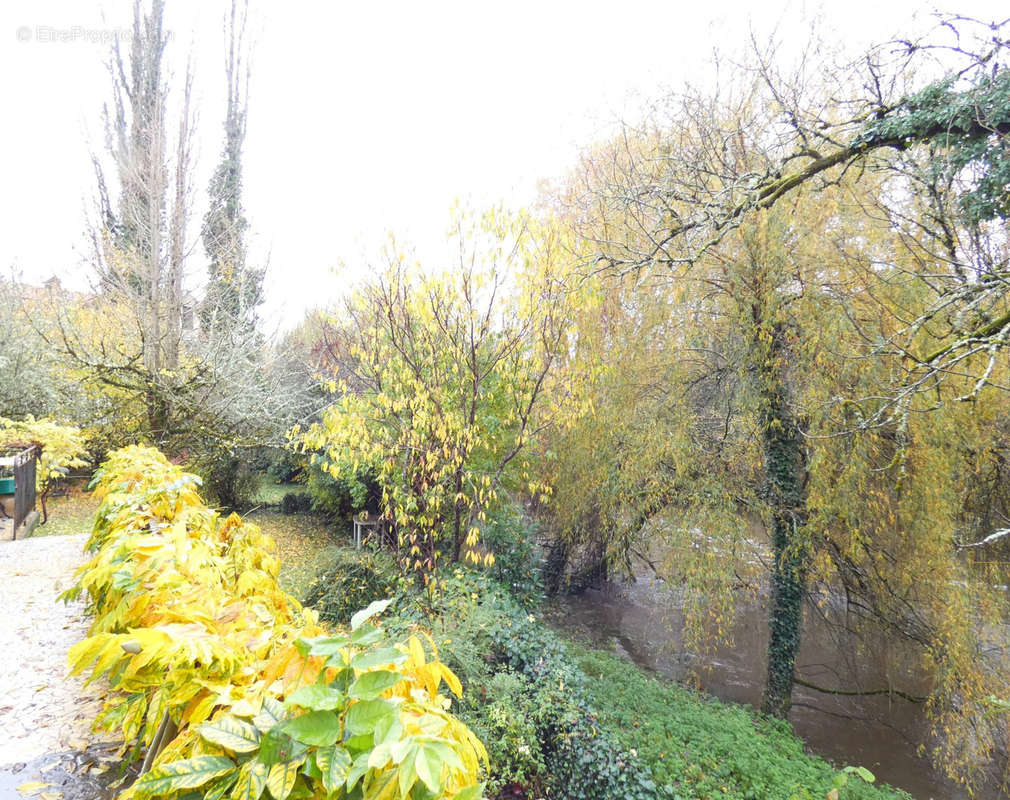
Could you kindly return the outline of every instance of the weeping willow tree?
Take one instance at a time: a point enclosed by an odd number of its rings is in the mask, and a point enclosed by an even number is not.
[[[686,587],[686,617],[697,641],[724,633],[741,567],[762,550],[770,619],[764,710],[782,717],[788,713],[807,599],[840,599],[847,625],[868,631],[882,628],[908,642],[931,678],[926,707],[933,722],[932,756],[949,775],[968,784],[983,779],[978,768],[1004,749],[1008,732],[997,700],[1009,694],[1007,662],[996,634],[1006,616],[1005,571],[991,550],[1003,540],[982,521],[977,475],[988,475],[990,497],[1002,497],[1006,371],[1005,223],[996,201],[980,209],[964,199],[974,188],[994,196],[986,166],[1003,133],[991,103],[962,125],[964,137],[939,140],[935,124],[911,128],[927,100],[932,121],[987,97],[990,83],[980,75],[946,82],[943,90],[896,100],[885,110],[901,129],[829,114],[823,85],[819,113],[836,135],[858,128],[844,155],[830,164],[797,134],[803,124],[782,116],[789,104],[772,90],[766,63],[742,80],[725,84],[720,92],[688,92],[669,99],[658,115],[593,152],[568,188],[569,217],[583,238],[585,256],[611,305],[584,316],[579,338],[583,358],[608,364],[609,381],[598,386],[595,427],[551,443],[565,463],[576,464],[602,431],[607,446],[572,476],[559,471],[556,495],[570,494],[567,516],[556,527],[578,542],[580,516],[607,510],[611,559],[661,536],[670,558],[656,568]],[[973,142],[977,159],[957,160],[967,142]],[[755,542],[748,521],[760,519],[764,533]],[[808,86],[788,98],[811,97]]]
[[[601,248],[597,261],[633,265],[622,273],[640,282],[628,310],[632,318],[644,321],[643,275],[667,291],[666,309],[647,335],[654,340],[651,371],[659,402],[632,417],[652,418],[635,458],[645,480],[634,482],[646,518],[674,508],[683,514],[680,524],[667,525],[673,551],[688,553],[686,572],[718,583],[691,594],[720,632],[727,626],[727,588],[733,584],[734,560],[726,557],[747,547],[746,527],[732,521],[748,514],[764,520],[771,541],[770,632],[765,710],[783,716],[788,712],[810,553],[805,540],[810,448],[804,436],[808,412],[798,402],[814,372],[809,368],[811,333],[821,330],[824,305],[834,296],[823,289],[824,251],[820,244],[840,222],[839,198],[795,196],[790,206],[756,211],[722,234],[721,241],[692,258],[674,239],[662,246],[663,259],[656,257],[656,237],[644,233],[688,215],[691,210],[667,199],[666,207],[627,202],[637,187],[718,180],[716,171],[699,165],[716,161],[729,176],[765,171],[774,154],[765,143],[776,122],[774,109],[762,101],[753,83],[724,101],[717,114],[708,96],[685,96],[677,125],[661,124],[640,132],[633,143],[626,137],[588,164],[583,205],[575,214],[591,247]],[[617,390],[615,410],[620,414],[620,397],[642,399],[628,385]],[[716,543],[704,542],[717,520]],[[630,362],[621,353],[620,370]]]

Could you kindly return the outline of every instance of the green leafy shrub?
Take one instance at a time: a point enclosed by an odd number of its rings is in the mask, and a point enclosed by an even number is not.
[[[225,442],[220,442],[209,439],[200,439],[192,443],[188,450],[188,459],[192,468],[203,477],[203,491],[213,499],[218,507],[229,510],[243,510],[252,506],[257,488],[257,477],[251,466],[252,454],[232,448]]]
[[[266,473],[275,483],[290,483],[295,481],[301,474],[304,468],[305,457],[287,448],[271,448],[265,453]]]
[[[569,656],[562,641],[534,615],[525,613],[509,599],[499,597],[494,604],[500,624],[488,628],[487,642],[495,667],[511,669],[523,678],[529,692],[529,704],[535,711],[534,719],[544,749],[547,768],[546,783],[553,795],[569,798],[584,798],[642,800],[660,797],[648,766],[632,752],[621,747],[611,732],[601,725],[588,693],[584,676]]]
[[[282,497],[281,504],[281,512],[286,515],[290,515],[311,510],[312,504],[311,498],[307,493],[301,492],[288,492]]]
[[[494,555],[494,564],[490,569],[495,578],[509,589],[511,594],[525,603],[539,601],[544,593],[542,564],[535,547],[535,530],[530,522],[523,517],[521,508],[513,504],[506,504],[490,517],[481,532],[482,545]]]
[[[590,702],[583,675],[567,655],[564,644],[542,621],[522,608],[500,585],[464,573],[443,585],[441,622],[446,640],[439,650],[467,687],[457,713],[489,745],[490,767],[488,791],[505,796],[517,789],[530,798],[592,798],[596,800],[650,800],[668,795],[658,792],[647,765],[618,744],[611,733],[603,729]]]
[[[399,571],[393,558],[385,553],[362,550],[340,549],[333,558],[319,573],[306,592],[304,604],[316,610],[321,621],[337,624],[346,619],[357,609],[361,608],[378,599],[395,596],[399,593]]]
[[[374,513],[378,510],[381,491],[373,475],[363,470],[356,473],[352,479],[334,478],[330,473],[323,469],[320,461],[314,456],[309,459],[304,472],[308,492],[316,509],[337,518],[346,518],[357,511],[368,510]]]
[[[469,714],[471,728],[482,741],[486,742],[497,788],[522,788],[528,796],[543,795],[542,779],[549,767],[539,734],[539,723],[544,715],[544,710],[536,705],[536,694],[532,693],[525,677],[507,670],[489,675],[486,685],[470,686],[470,691],[476,692],[472,710],[479,708],[479,713]]]

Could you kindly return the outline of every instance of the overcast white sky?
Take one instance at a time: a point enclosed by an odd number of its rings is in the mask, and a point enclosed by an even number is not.
[[[306,307],[327,304],[377,256],[387,231],[416,244],[423,259],[438,261],[452,203],[458,198],[479,206],[501,200],[516,206],[532,201],[538,179],[560,176],[574,163],[579,148],[602,136],[613,122],[701,68],[714,47],[742,42],[749,26],[804,37],[809,17],[819,13],[842,41],[857,48],[905,29],[913,14],[928,12],[934,4],[907,0],[834,0],[825,4],[722,0],[531,2],[341,0],[326,2],[250,0],[255,47],[245,162],[245,203],[252,227],[254,258],[270,257],[268,314],[283,328],[295,324]],[[4,0],[0,12],[0,66],[3,76],[3,189],[0,193],[0,267],[38,283],[54,274],[75,286],[84,283],[85,214],[95,190],[89,152],[102,147],[101,106],[110,94],[104,65],[110,32],[131,25],[131,0]],[[188,52],[194,58],[199,116],[197,197],[201,199],[220,150],[223,112],[222,19],[228,0],[167,0],[167,24],[175,33],[167,57],[180,74]],[[952,6],[959,13],[985,18],[1010,15],[1005,0],[959,0]],[[189,266],[195,281],[205,266],[199,246]]]

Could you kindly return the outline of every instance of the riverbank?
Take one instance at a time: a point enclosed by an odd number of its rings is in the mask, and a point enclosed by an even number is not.
[[[518,598],[480,571],[459,570],[446,581],[436,612],[422,607],[421,598],[401,584],[395,612],[384,621],[388,628],[429,628],[445,660],[464,679],[464,697],[454,707],[488,745],[492,757],[488,796],[501,800],[582,800],[651,800],[657,798],[688,800],[747,800],[759,798],[824,798],[841,774],[823,760],[808,756],[787,725],[654,678],[617,657],[567,641],[545,623],[532,596]],[[299,589],[314,566],[326,561],[352,584],[337,586],[342,605],[366,605],[372,594],[388,595],[397,582],[393,560],[345,547],[318,517],[265,514],[258,520],[278,541],[286,582]],[[4,783],[76,797],[91,773],[107,771],[108,752],[92,764],[78,752],[65,752],[66,743],[56,742],[24,754]],[[72,616],[79,611],[50,602],[49,591],[56,591],[81,559],[81,537],[56,536],[24,543],[35,556],[50,548],[66,555],[58,576],[27,568],[15,570],[14,581],[30,574],[46,583],[46,606]],[[906,795],[849,780],[840,800],[892,800]],[[36,649],[53,659],[51,686],[77,692],[78,686],[61,682],[66,646]],[[56,630],[73,639],[84,621],[75,619],[34,629]],[[90,713],[82,718],[74,708],[82,739]],[[41,698],[35,683],[26,688],[31,702]],[[50,552],[44,560],[49,568],[61,561]],[[46,729],[35,725],[33,739]],[[38,600],[26,594],[26,604]],[[45,752],[49,759],[32,759]]]
[[[848,782],[839,794],[841,798],[909,798],[906,793],[886,786],[865,784],[855,771],[844,773],[820,758],[807,754],[803,742],[788,723],[766,717],[746,707],[724,702],[647,673],[615,655],[569,643],[572,656],[589,681],[601,722],[615,734],[622,745],[638,753],[650,767],[657,784],[674,786],[678,796],[700,800],[778,798],[823,798],[844,779]]]
[[[486,744],[492,758],[487,797],[520,800],[608,800],[717,800],[820,800],[847,780],[839,800],[895,800],[909,795],[878,784],[870,784],[808,753],[788,724],[654,677],[627,661],[565,639],[547,624],[533,598],[518,598],[479,571],[459,570],[445,579],[436,609],[424,609],[417,594],[403,590],[383,622],[393,630],[419,625],[431,631],[443,659],[463,679],[463,699],[453,707]],[[312,595],[317,611],[332,610],[337,623],[345,612],[349,593],[359,607],[396,584],[393,561],[340,547],[340,556],[320,582],[331,591]]]
[[[547,618],[565,636],[587,647],[615,655],[650,675],[673,683],[703,684],[705,692],[733,705],[756,706],[760,705],[767,637],[767,614],[760,602],[740,602],[730,629],[732,640],[701,656],[689,653],[680,634],[683,619],[675,595],[641,580],[635,583],[617,584],[556,600]],[[793,691],[794,706],[788,721],[808,750],[834,763],[858,764],[867,767],[881,780],[900,787],[917,799],[964,800],[971,796],[967,790],[944,777],[920,754],[919,745],[928,745],[929,721],[921,704],[882,694],[859,696],[823,694],[798,685]],[[913,668],[917,663],[911,655],[902,660],[899,645],[882,636],[868,649],[837,625],[828,625],[820,615],[811,615],[806,622],[803,648],[797,663],[800,676],[821,685],[836,685],[840,675],[850,676],[850,688],[876,689],[889,684],[916,694],[926,693]],[[892,662],[904,665],[904,672],[883,670],[866,652],[883,653],[894,647]],[[976,800],[991,800],[1005,796],[990,784],[977,791]]]

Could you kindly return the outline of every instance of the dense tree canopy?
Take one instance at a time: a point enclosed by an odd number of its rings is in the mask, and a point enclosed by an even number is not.
[[[608,292],[620,310],[585,318],[579,341],[587,358],[609,365],[615,381],[599,386],[593,430],[617,432],[612,446],[590,460],[596,481],[557,476],[583,518],[570,515],[557,533],[578,544],[587,519],[595,519],[611,562],[644,547],[663,577],[684,577],[695,624],[717,635],[724,629],[735,586],[768,551],[770,635],[765,710],[787,713],[806,600],[814,587],[825,604],[841,595],[848,625],[883,625],[895,635],[912,641],[936,680],[928,702],[937,737],[933,752],[952,776],[973,781],[975,767],[1006,745],[1005,719],[993,716],[989,698],[1008,692],[1007,667],[986,633],[1007,611],[991,567],[979,572],[962,557],[980,541],[965,525],[974,476],[1002,450],[1006,351],[1005,119],[999,28],[973,50],[966,35],[955,49],[959,68],[916,90],[911,69],[923,44],[898,45],[899,63],[881,64],[879,51],[867,59],[869,95],[836,78],[855,93],[846,102],[807,75],[784,77],[779,65],[758,53],[750,67],[720,81],[718,91],[689,90],[669,96],[646,121],[591,151],[561,198],[597,280],[620,282]],[[557,445],[567,466],[585,462],[577,435]],[[984,548],[999,543],[990,530]],[[614,319],[627,329],[614,335]]]

